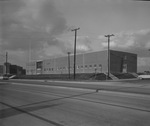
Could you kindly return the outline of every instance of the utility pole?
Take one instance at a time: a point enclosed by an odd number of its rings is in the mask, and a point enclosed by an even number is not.
[[[109,35],[106,35],[104,36],[108,38],[108,75],[107,79],[109,79],[110,73],[110,37],[115,36],[113,34]]]
[[[76,71],[76,42],[77,30],[81,29],[79,28],[75,28],[77,29],[73,29],[70,31],[75,31],[75,36],[74,49],[74,79],[75,81]]]
[[[69,80],[70,78],[70,52],[68,52],[68,70]]]
[[[150,51],[150,49],[147,50]]]
[[[8,52],[6,52],[6,65],[5,63],[6,67],[5,65],[6,69],[6,74],[7,76],[8,68]]]

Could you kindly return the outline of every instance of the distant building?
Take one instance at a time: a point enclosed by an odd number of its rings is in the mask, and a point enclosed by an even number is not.
[[[4,74],[5,72],[5,68],[4,64],[5,60],[5,56],[0,52],[0,76]]]
[[[10,74],[10,66],[11,64],[7,62],[7,64],[5,61],[4,66],[4,74]]]
[[[76,73],[96,73],[94,72],[101,73],[101,72],[106,73],[108,70],[108,65],[107,50],[103,51],[93,52],[81,54],[76,55]],[[65,57],[54,58],[48,59],[41,61],[35,61],[28,63],[27,64],[26,69],[26,73],[27,75],[44,74],[67,74],[68,72],[68,58],[67,53]],[[132,53],[118,51],[110,50],[110,72],[113,73],[132,72],[136,73],[137,71],[137,55]],[[74,61],[74,57],[72,54],[70,57],[70,72],[73,73],[74,69],[74,65],[73,67]]]
[[[14,65],[10,64],[9,71],[10,74],[17,75],[25,75],[25,69],[23,69],[23,67],[16,65]]]
[[[24,75],[26,72],[25,68],[24,70],[23,67],[16,65],[15,65],[8,63],[6,64],[5,62],[4,65],[0,65],[0,74],[2,75],[7,74],[20,75]],[[7,68],[6,66],[7,64]]]
[[[4,73],[4,65],[0,65],[0,75],[3,75]]]

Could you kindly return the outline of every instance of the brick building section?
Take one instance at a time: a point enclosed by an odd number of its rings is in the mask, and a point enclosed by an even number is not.
[[[110,53],[110,72],[121,72],[119,73],[126,72],[130,72],[137,73],[137,55],[132,53],[123,52],[111,50]]]

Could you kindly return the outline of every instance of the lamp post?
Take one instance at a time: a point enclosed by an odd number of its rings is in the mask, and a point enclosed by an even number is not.
[[[68,76],[70,80],[70,52],[68,52]]]
[[[108,38],[108,74],[107,79],[109,79],[110,73],[110,37],[115,36],[113,34],[109,35],[106,35],[104,36]]]
[[[150,52],[150,49],[147,50]]]
[[[6,76],[8,72],[8,52],[6,52]]]
[[[100,71],[102,74],[102,64],[99,65]]]
[[[71,30],[74,31],[75,31],[75,36],[74,49],[74,79],[75,81],[76,73],[76,42],[77,30],[81,29],[80,28],[76,28],[76,29]]]

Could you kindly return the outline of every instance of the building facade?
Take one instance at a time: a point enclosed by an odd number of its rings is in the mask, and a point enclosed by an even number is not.
[[[4,65],[0,65],[0,76],[4,74],[5,73],[5,69]]]
[[[10,64],[9,69],[9,74],[18,75],[25,75],[25,71],[26,72],[24,68],[23,70],[23,67],[16,65],[14,65]]]
[[[42,61],[35,61],[28,63],[27,62],[26,73],[27,75],[44,74],[67,74],[69,71],[69,67],[70,69],[70,73],[73,73],[74,71],[74,57],[75,56],[71,55],[68,57],[67,55],[63,57],[47,59]],[[105,51],[91,52],[90,53],[78,54],[76,56],[76,73],[106,73],[108,70],[108,53],[106,49]],[[132,53],[118,51],[110,50],[110,72],[112,73],[114,73],[119,72],[117,73],[126,72],[137,72],[137,55]],[[70,63],[70,68],[69,66]]]
[[[7,62],[7,63],[2,64],[4,65],[0,65],[0,75],[6,75],[4,74],[10,75],[8,74],[19,75],[25,75],[26,71],[27,70],[23,69],[23,67],[17,65],[13,65],[13,64]],[[6,66],[7,64],[7,68]]]

